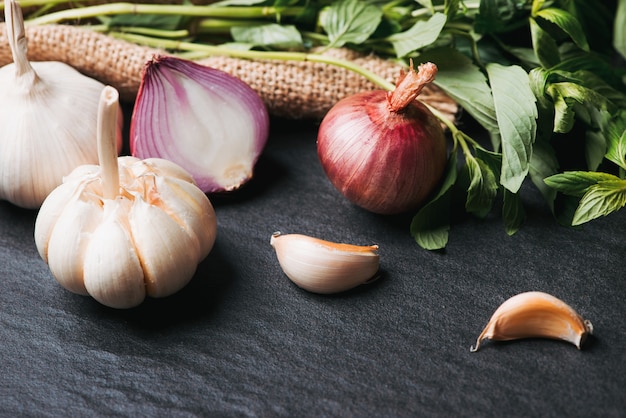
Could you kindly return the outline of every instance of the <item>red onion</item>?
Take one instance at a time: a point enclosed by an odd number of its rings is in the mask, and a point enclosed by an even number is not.
[[[434,79],[437,69],[433,63],[419,65],[417,72],[411,67],[408,73],[401,73],[393,93],[382,90],[359,93],[340,100],[327,114],[320,125],[317,143],[318,154],[322,167],[333,185],[351,202],[371,212],[382,214],[397,214],[419,207],[439,183],[447,161],[447,150],[444,132],[438,119],[420,102],[415,100],[423,87]]]
[[[154,157],[167,159],[178,164],[190,172],[199,188],[206,193],[236,190],[253,176],[253,168],[265,146],[269,132],[269,117],[264,102],[251,87],[239,79],[224,72],[183,59],[167,56],[156,56],[145,66],[131,121],[130,136],[131,155],[143,159]]]

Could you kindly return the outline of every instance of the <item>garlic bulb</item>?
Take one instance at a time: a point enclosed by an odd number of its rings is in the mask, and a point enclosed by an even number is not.
[[[298,286],[311,292],[324,294],[335,293],[345,291],[370,281],[374,279],[379,267],[379,257],[377,253],[378,245],[364,246],[330,242],[300,234],[289,234],[283,235],[279,232],[275,232],[270,239],[270,245],[275,249],[280,266],[286,275]]]
[[[563,340],[572,343],[579,349],[586,339],[588,335],[593,333],[593,327],[590,321],[583,319],[573,308],[554,296],[541,292],[534,291],[518,294],[505,301],[494,313],[489,322],[477,340],[476,346],[471,348],[471,351],[477,351],[480,347],[481,342],[485,339],[497,341],[505,341],[526,338],[547,338]]]
[[[178,165],[163,159],[140,159],[133,157],[117,157],[114,138],[118,105],[118,93],[113,87],[104,87],[99,112],[99,126],[98,145],[100,165],[83,165],[76,168],[46,199],[42,205],[35,223],[35,242],[40,255],[47,262],[54,277],[65,288],[75,293],[92,296],[102,304],[116,308],[129,308],[140,304],[146,296],[158,298],[173,294],[186,285],[195,273],[198,263],[208,255],[213,246],[216,234],[216,219],[214,210],[207,196],[196,187],[191,176]]]
[[[21,8],[14,0],[8,0],[5,4],[6,30],[14,62],[0,68],[0,142],[0,199],[9,201],[16,205],[27,208],[38,208],[49,193],[61,183],[63,177],[78,165],[97,163],[96,132],[96,120],[99,98],[104,84],[81,74],[70,66],[60,62],[29,62],[27,58],[27,42]],[[121,126],[118,130],[117,145],[121,150]]]

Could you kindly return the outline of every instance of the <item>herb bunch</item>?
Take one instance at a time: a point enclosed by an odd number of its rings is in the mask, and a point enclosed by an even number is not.
[[[427,249],[441,249],[447,245],[451,221],[460,196],[464,212],[482,218],[500,209],[506,234],[516,234],[526,217],[519,191],[528,179],[542,194],[558,221],[576,226],[621,209],[626,202],[626,0],[591,2],[584,0],[344,0],[315,1],[281,0],[227,0],[203,6],[112,3],[84,7],[64,6],[63,0],[22,0],[23,7],[32,6],[29,24],[71,22],[142,44],[165,48],[187,57],[198,58],[209,52],[249,58],[297,59],[318,59],[310,50],[314,47],[330,48],[345,47],[402,62],[433,62],[440,68],[435,83],[451,97],[487,132],[490,141],[477,141],[445,118],[440,118],[450,130],[452,145],[447,170],[438,192],[414,217],[409,230],[419,245]],[[394,89],[387,81],[373,78],[383,88]]]

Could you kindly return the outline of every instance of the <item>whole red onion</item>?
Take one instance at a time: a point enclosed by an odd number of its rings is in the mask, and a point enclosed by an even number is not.
[[[434,80],[437,70],[436,64],[426,63],[414,70],[412,63],[408,73],[402,73],[393,92],[379,90],[355,94],[339,101],[325,116],[319,128],[317,143],[318,155],[323,169],[334,186],[351,202],[371,212],[382,214],[397,214],[419,207],[440,182],[447,160],[447,151],[445,135],[440,123],[428,108],[416,99],[423,87]]]

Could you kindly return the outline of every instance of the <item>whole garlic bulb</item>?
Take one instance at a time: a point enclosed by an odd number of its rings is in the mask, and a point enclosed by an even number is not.
[[[157,298],[171,295],[185,286],[193,276],[199,262],[209,254],[215,241],[217,224],[214,210],[208,198],[194,183],[191,175],[174,163],[161,159],[140,159],[133,157],[117,157],[114,145],[114,129],[118,105],[118,93],[113,87],[104,87],[99,114],[99,131],[98,140],[100,165],[83,165],[76,168],[46,199],[42,205],[35,223],[35,242],[40,255],[47,262],[54,277],[65,288],[75,293],[91,296],[104,305],[116,308],[130,308],[138,305],[148,296]]]
[[[18,206],[28,208],[38,208],[49,193],[79,164],[97,164],[96,129],[96,118],[100,93],[105,86],[98,81],[83,75],[70,66],[60,62],[29,62],[27,58],[27,43],[21,9],[14,0],[8,0],[5,5],[6,30],[14,62],[0,68],[0,144],[0,199],[9,201]],[[121,150],[121,127],[118,127],[117,150]]]

